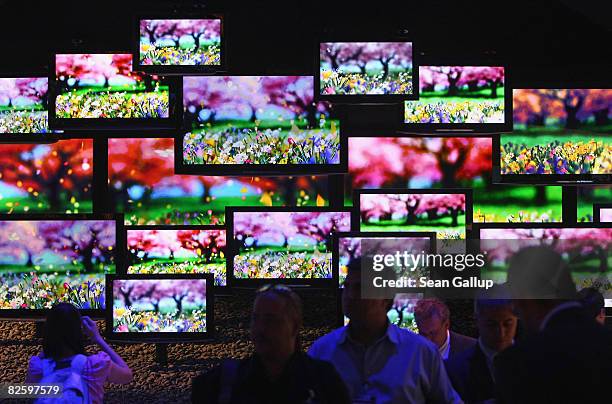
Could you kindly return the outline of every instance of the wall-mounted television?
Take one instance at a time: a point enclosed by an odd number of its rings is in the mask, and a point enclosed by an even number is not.
[[[354,190],[354,223],[359,225],[359,230],[363,232],[408,232],[412,231],[423,232],[433,231],[437,233],[437,239],[466,239],[466,227],[472,224],[472,189],[400,189],[393,189],[360,189]]]
[[[92,193],[92,183],[94,167],[93,158],[93,139],[65,139],[56,141],[42,141],[38,143],[20,143],[0,144],[0,213],[30,214],[35,213],[91,213],[93,208]]]
[[[336,232],[351,231],[351,209],[317,208],[283,208],[227,207],[227,230],[231,232],[228,251],[228,273],[230,285],[242,286],[257,285],[272,282],[317,286],[330,285],[337,281],[337,273],[332,265],[332,235]]]
[[[25,75],[21,74],[8,76],[0,77],[0,140],[13,139],[34,138],[42,139],[49,132],[48,123],[48,77],[37,75]]]
[[[475,224],[473,229],[475,237],[480,239],[480,251],[486,251],[488,267],[481,270],[481,278],[491,279],[498,284],[507,281],[508,260],[515,252],[524,247],[536,245],[547,245],[561,254],[569,267],[574,281],[578,290],[587,287],[597,287],[607,299],[612,298],[610,288],[612,284],[612,230],[612,223],[580,223],[571,225],[556,223],[528,223],[490,224]]]
[[[69,302],[81,309],[83,313],[99,316],[106,306],[105,295],[105,276],[116,272],[118,264],[117,247],[120,230],[118,231],[122,217],[111,215],[82,215],[68,218],[64,215],[37,215],[33,216],[15,215],[0,215],[0,317],[44,317],[46,311],[58,302]]]
[[[107,299],[109,306],[106,319],[107,336],[112,339],[134,341],[167,341],[205,339],[211,337],[214,331],[213,274],[186,275],[182,274],[154,274],[140,275],[114,275],[108,277]]]
[[[108,138],[108,194],[111,199],[110,204],[116,211],[124,213],[127,225],[182,225],[225,224],[225,206],[326,206],[330,203],[327,176],[314,176],[310,175],[273,177],[231,177],[184,175],[176,175],[174,169],[174,138],[137,138]]]
[[[137,72],[132,69],[132,54],[126,52],[74,53],[57,53],[52,57],[49,87],[50,93],[49,124],[52,129],[75,129],[87,131],[146,128],[177,128],[180,123],[180,85],[177,79]]]
[[[212,73],[222,68],[224,64],[225,55],[223,31],[223,19],[221,15],[199,16],[157,15],[159,16],[138,16],[137,49],[134,54],[135,70],[153,73],[172,74]]]
[[[346,278],[348,265],[351,260],[362,257],[362,240],[367,239],[369,244],[367,248],[379,250],[381,254],[395,254],[395,252],[405,250],[410,247],[418,253],[425,252],[432,252],[436,251],[436,232],[370,232],[366,233],[360,232],[337,232],[332,236],[333,254],[333,265],[338,268],[338,286],[341,287]],[[429,273],[422,275],[429,276]]]
[[[184,134],[177,138],[176,149],[176,173],[215,175],[260,174],[294,174],[341,173],[346,172],[346,138],[341,136],[340,120],[336,111],[326,102],[314,102],[313,77],[307,76],[184,76],[183,80]]]
[[[612,89],[554,89],[513,89],[514,129],[512,133],[500,134],[494,146],[494,178],[496,182],[549,184],[551,183],[612,182],[612,125],[610,121],[612,117]]]
[[[373,189],[396,188],[471,188],[473,192],[473,222],[562,222],[562,190],[560,186],[525,186],[492,184],[492,139],[487,137],[451,137],[447,135],[371,137],[373,131],[368,131],[369,136],[349,138],[348,164],[349,173],[345,176],[344,191],[345,206],[352,206],[352,190],[358,188]]]
[[[431,132],[436,131],[466,133],[495,133],[512,128],[511,93],[508,84],[507,69],[500,65],[419,65],[419,100],[404,101],[402,113],[403,130],[414,132]]]
[[[607,203],[605,204],[597,204],[593,205],[593,218],[595,223],[612,223],[612,203]]]
[[[418,99],[418,71],[414,67],[413,42],[405,40],[391,41],[322,41],[318,43],[315,88],[319,99],[345,103],[384,101],[399,101],[409,99]]]
[[[226,265],[226,231],[224,226],[128,226],[126,230],[126,257],[128,274],[188,274],[211,273],[214,277],[214,286],[227,286]]]

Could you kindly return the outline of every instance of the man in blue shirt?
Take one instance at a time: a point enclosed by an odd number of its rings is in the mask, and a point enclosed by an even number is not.
[[[356,259],[349,263],[347,277],[343,287],[342,304],[344,313],[350,320],[348,326],[337,329],[315,341],[308,353],[314,358],[328,361],[333,364],[348,388],[353,403],[372,403],[381,404],[438,402],[443,403],[461,403],[462,401],[451,385],[439,354],[435,346],[424,338],[410,331],[402,329],[388,322],[387,313],[393,300],[381,299],[361,299],[361,259]]]

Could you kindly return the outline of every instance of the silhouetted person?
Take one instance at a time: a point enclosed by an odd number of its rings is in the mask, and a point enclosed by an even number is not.
[[[450,312],[447,306],[442,301],[432,298],[420,299],[415,306],[414,315],[419,334],[431,341],[436,345],[443,360],[450,358],[468,349],[473,348],[476,343],[476,339],[455,332],[450,330]]]
[[[578,296],[580,301],[583,305],[587,314],[600,324],[605,326],[605,319],[606,315],[605,308],[605,303],[603,295],[596,289],[591,287],[582,289],[583,290],[579,291]]]
[[[390,323],[386,315],[393,302],[392,299],[361,299],[361,259],[349,261],[347,277],[342,292],[342,302],[343,312],[350,320],[348,325],[335,330],[315,341],[309,351],[310,356],[333,363],[349,390],[353,402],[382,404],[397,403],[422,403],[426,402],[457,403],[461,401],[451,385],[437,350],[433,344],[416,334]]]
[[[45,321],[43,333],[43,351],[37,356],[31,357],[25,383],[48,383],[57,382],[64,385],[64,395],[82,399],[84,403],[102,403],[105,383],[127,384],[131,382],[133,378],[132,371],[119,355],[108,345],[100,335],[95,322],[88,317],[82,317],[74,305],[67,303],[59,303],[50,310]],[[85,335],[103,351],[96,354],[87,356],[85,352]]]
[[[350,403],[346,387],[332,365],[323,361],[313,359],[300,350],[299,333],[302,323],[302,308],[300,299],[293,291],[281,285],[263,287],[257,292],[251,318],[251,339],[254,344],[255,352],[250,358],[242,360],[229,360],[213,370],[194,379],[192,389],[192,402],[196,403],[269,404],[302,403],[321,404]]]
[[[495,357],[494,364],[499,401],[503,403],[602,403],[612,379],[612,332],[594,321],[585,312],[581,304],[576,301],[576,289],[569,270],[564,264],[560,255],[547,247],[529,247],[521,250],[510,259],[507,284],[515,301],[515,306],[529,336]]]
[[[474,313],[479,334],[478,343],[471,348],[449,359],[445,363],[448,375],[455,389],[466,403],[482,403],[495,398],[495,387],[493,375],[493,360],[495,356],[509,347],[514,343],[518,320],[513,310],[513,303],[504,287],[499,284],[489,289],[484,289],[478,292],[474,304]]]

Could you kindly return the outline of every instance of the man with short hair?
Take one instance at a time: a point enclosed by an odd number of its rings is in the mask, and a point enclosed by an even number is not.
[[[387,404],[437,402],[444,403],[461,403],[460,398],[452,387],[435,346],[425,339],[410,331],[402,329],[388,322],[387,313],[392,299],[362,299],[361,294],[361,259],[353,259],[348,266],[348,272],[342,293],[342,305],[344,313],[350,320],[348,325],[335,330],[315,341],[308,353],[313,357],[331,362],[343,379],[349,390],[353,403],[366,403]]]
[[[254,354],[249,358],[241,360],[227,360],[219,367],[194,379],[192,387],[192,403],[223,404],[284,404],[289,403],[346,404],[350,403],[346,387],[332,365],[326,362],[314,359],[302,352],[299,340],[299,333],[302,323],[302,310],[301,301],[297,295],[287,287],[280,285],[268,285],[257,292],[251,318],[251,337],[255,350]]]
[[[496,387],[498,391],[498,398],[501,403],[605,403],[605,392],[612,379],[612,332],[596,322],[586,314],[581,304],[576,301],[576,289],[569,270],[558,253],[547,247],[525,247],[510,259],[507,284],[515,301],[515,306],[529,336],[495,357],[494,363]]]
[[[419,334],[428,339],[436,345],[443,360],[446,360],[464,351],[473,347],[476,343],[476,339],[455,332],[450,330],[450,312],[447,306],[440,300],[434,298],[420,299],[415,306],[414,316],[418,328]]]
[[[478,342],[471,348],[451,358],[445,362],[447,372],[455,389],[466,403],[478,403],[487,401],[495,398],[495,388],[493,376],[493,358],[498,354],[513,345],[516,332],[518,319],[513,310],[513,303],[505,289],[502,285],[496,285],[491,288],[478,291],[474,304],[474,313],[479,334]]]

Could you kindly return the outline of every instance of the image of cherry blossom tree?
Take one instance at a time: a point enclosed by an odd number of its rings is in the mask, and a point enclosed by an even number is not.
[[[55,61],[56,87],[55,111],[57,118],[63,119],[76,118],[169,118],[169,86],[163,77],[140,73],[132,72],[132,54],[58,54]]]
[[[412,73],[412,43],[408,42],[327,42],[320,44],[320,67],[319,71],[320,79],[320,94],[325,95],[409,94],[413,94]]]
[[[0,78],[0,134],[5,133],[15,134],[44,133],[48,133],[48,111],[47,113],[48,99],[47,95],[48,89],[48,79],[44,77],[32,77],[28,78]]]
[[[206,332],[206,280],[200,279],[118,279],[113,282],[113,332]]]
[[[234,212],[233,233],[238,254],[234,258],[234,276],[239,278],[331,278],[331,235],[335,232],[350,230],[350,214],[346,212],[244,212]]]
[[[192,130],[183,137],[183,163],[191,164],[339,164],[339,121],[333,118],[329,103],[314,101],[313,77],[304,76],[188,76],[183,79],[184,118],[186,127]]]
[[[48,144],[0,144],[0,211],[7,213],[46,212],[53,213],[76,213],[91,212],[92,208],[93,145],[92,139],[70,139]]]
[[[420,95],[418,101],[405,101],[405,109],[404,118],[405,123],[504,123],[504,68],[496,66],[419,66]]]
[[[149,19],[140,21],[140,55],[139,59],[141,65],[156,65],[177,66],[184,65],[220,65],[221,19]]]

